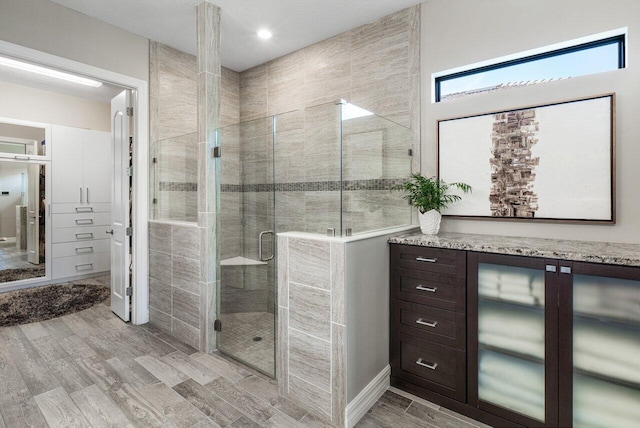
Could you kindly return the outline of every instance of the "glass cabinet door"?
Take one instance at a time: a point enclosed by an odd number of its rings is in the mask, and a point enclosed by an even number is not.
[[[545,275],[544,270],[487,263],[478,263],[478,396],[480,400],[539,421],[545,422]]]
[[[574,427],[594,427],[610,428],[637,427],[640,422],[640,280],[623,279],[601,276],[574,274],[572,288],[573,295],[572,336],[572,362],[573,366],[572,383],[572,422]]]

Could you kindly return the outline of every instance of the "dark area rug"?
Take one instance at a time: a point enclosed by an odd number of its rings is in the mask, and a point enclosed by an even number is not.
[[[45,268],[44,264],[35,267],[23,268],[19,268],[0,270],[0,283],[40,277],[45,276]]]
[[[87,284],[80,281],[73,283],[64,283],[8,292],[0,294],[0,327],[6,327],[42,321],[86,309],[104,301],[110,297],[110,287],[93,280],[87,280]]]

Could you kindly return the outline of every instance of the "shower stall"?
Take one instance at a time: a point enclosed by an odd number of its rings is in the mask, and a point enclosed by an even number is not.
[[[411,224],[411,209],[400,193],[392,189],[411,174],[411,130],[357,106],[341,100],[217,129],[217,144],[220,156],[216,162],[218,208],[217,225],[217,257],[219,277],[217,295],[217,349],[270,376],[275,377],[275,358],[277,253],[276,234],[293,231],[316,235],[345,236],[362,234]]]

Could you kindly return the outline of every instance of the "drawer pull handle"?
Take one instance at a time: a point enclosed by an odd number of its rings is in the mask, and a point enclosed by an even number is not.
[[[425,361],[421,358],[419,358],[416,362],[417,365],[433,370],[436,370],[437,366],[438,368],[438,363],[433,363],[423,362]]]
[[[93,252],[93,247],[91,246],[87,246],[85,247],[79,247],[75,248],[75,251],[78,253],[86,253]],[[88,251],[85,251],[86,250]]]
[[[422,285],[418,285],[417,287],[416,285],[416,289],[421,291],[425,291],[429,292],[434,293],[437,291],[437,287],[427,287]]]
[[[77,207],[75,208],[76,212],[80,213],[84,213],[93,212],[93,208],[91,207]]]
[[[84,218],[82,219],[77,219],[76,218],[75,223],[79,225],[86,224],[93,224],[93,219],[89,218]]]
[[[416,324],[422,325],[434,328],[437,326],[438,322],[436,321],[431,322],[425,321],[420,318],[417,321],[416,319]]]
[[[422,262],[435,263],[437,262],[437,258],[428,258],[418,257],[417,256],[416,261]]]
[[[85,263],[83,264],[79,264],[75,265],[76,270],[89,270],[93,269],[93,263]],[[89,266],[89,269],[78,269],[85,266]]]
[[[93,233],[86,232],[84,233],[76,233],[75,235],[77,239],[92,239],[94,235],[93,234]]]

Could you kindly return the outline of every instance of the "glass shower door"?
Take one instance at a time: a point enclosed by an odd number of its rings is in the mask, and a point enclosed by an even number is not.
[[[220,279],[218,291],[218,317],[221,329],[217,335],[217,349],[270,376],[275,377],[275,283],[276,273],[274,195],[273,118],[265,118],[219,129],[218,134],[221,151],[219,162],[220,180],[220,203],[218,228],[220,265]]]

